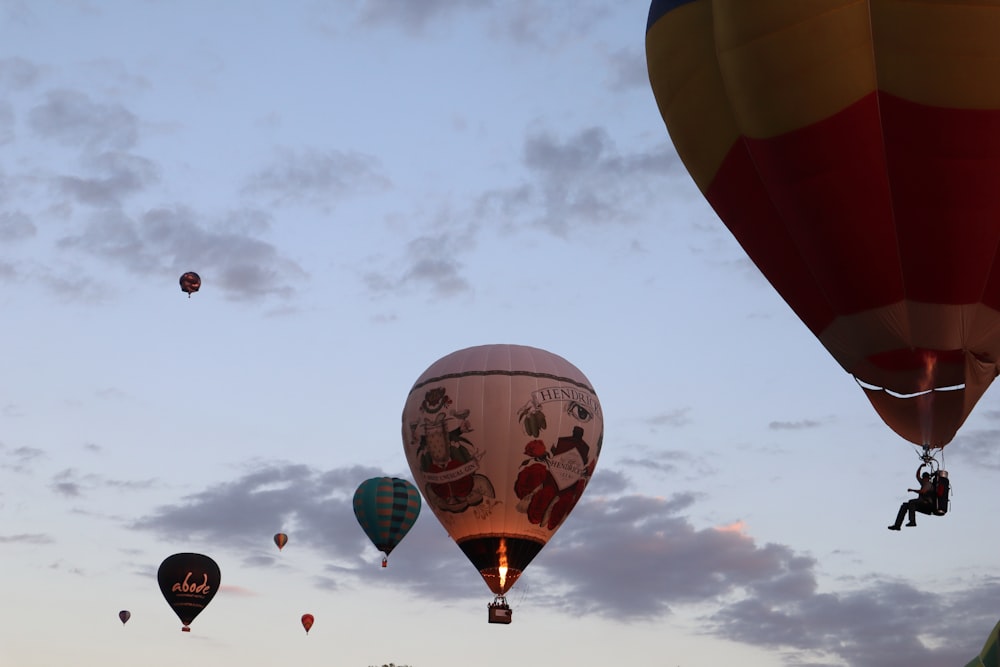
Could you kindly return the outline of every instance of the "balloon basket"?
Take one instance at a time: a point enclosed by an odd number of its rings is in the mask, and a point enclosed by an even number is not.
[[[181,629],[182,632],[190,632],[190,627],[185,625]]]
[[[488,605],[488,623],[510,624],[512,620],[512,611],[503,596],[496,596],[493,602]]]
[[[383,557],[381,567],[384,568],[388,567],[387,566],[387,559]]]

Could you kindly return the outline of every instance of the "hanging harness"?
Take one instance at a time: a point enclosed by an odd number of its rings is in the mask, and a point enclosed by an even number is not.
[[[945,515],[950,507],[950,496],[951,492],[950,481],[947,471],[935,467],[937,463],[925,447],[922,465],[917,469],[918,477],[921,469],[926,466],[931,467],[930,478],[930,488],[927,492],[920,494],[920,507],[914,508],[923,514],[941,516]]]

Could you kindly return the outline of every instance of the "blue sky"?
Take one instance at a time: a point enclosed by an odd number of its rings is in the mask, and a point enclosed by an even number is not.
[[[960,666],[977,653],[1000,613],[992,517],[999,409],[990,391],[944,455],[954,484],[953,513],[898,533],[886,531],[919,463],[916,452],[879,421],[861,392],[770,288],[704,203],[670,145],[646,78],[643,39],[648,4],[597,1],[131,2],[0,0],[0,535],[4,605],[0,613],[0,658],[20,667],[207,664],[221,666],[410,664],[416,666],[541,664],[788,667]],[[531,344],[563,356],[587,374],[603,403],[606,437],[598,469],[579,506],[510,593],[514,623],[487,625],[488,588],[427,510],[384,568],[351,513],[350,499],[361,480],[382,474],[408,477],[399,417],[411,384],[432,362],[456,349],[490,343]],[[165,556],[182,551],[209,553],[221,566],[223,588],[187,634],[160,595],[154,573]],[[204,288],[188,300],[176,280],[189,269],[201,273]],[[270,537],[281,529],[291,540],[279,554]],[[307,638],[298,622],[306,611],[317,618]]]

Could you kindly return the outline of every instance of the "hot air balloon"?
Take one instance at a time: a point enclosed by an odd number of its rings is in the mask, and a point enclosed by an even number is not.
[[[402,417],[402,433],[407,462],[428,506],[480,574],[495,597],[489,608],[489,622],[509,623],[512,616],[505,595],[575,507],[594,470],[603,442],[603,414],[595,391],[582,372],[566,360],[547,351],[520,345],[486,345],[455,351],[432,364],[417,380],[407,396]]]
[[[993,628],[986,641],[980,653],[964,666],[966,667],[1000,667],[1000,621]]]
[[[131,614],[128,610],[121,610],[118,615],[120,620],[123,625],[127,623],[130,618]]]
[[[278,533],[274,535],[273,540],[280,552],[287,543],[288,539],[287,534],[283,533]]]
[[[303,626],[307,635],[308,635],[309,631],[313,625],[314,621],[314,615],[306,613],[301,618],[302,627]]]
[[[199,291],[201,284],[201,279],[198,273],[192,272],[187,272],[182,274],[179,280],[181,290],[188,294],[189,299],[191,294]]]
[[[410,483],[403,479],[388,477],[377,477],[364,481],[357,489],[353,498],[353,505],[356,518],[364,531],[376,548],[384,553],[381,567],[386,567],[388,556],[408,532],[417,519],[421,506],[421,499],[418,490]]]
[[[195,553],[180,553],[169,556],[161,563],[157,575],[159,586],[163,596],[182,622],[182,631],[190,632],[189,625],[208,604],[217,593],[221,580],[221,575],[218,565],[210,557]]]
[[[998,373],[1000,351],[1000,195],[1000,85],[1000,3],[920,2],[838,0],[747,2],[736,0],[653,0],[645,33],[648,73],[656,101],[676,150],[704,196],[766,278],[842,367],[856,379],[880,417],[896,434],[927,451],[947,446]]]

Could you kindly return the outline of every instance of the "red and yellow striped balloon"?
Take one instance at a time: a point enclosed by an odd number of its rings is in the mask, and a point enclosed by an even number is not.
[[[952,2],[945,0],[653,0],[645,35],[648,71],[655,98],[677,152],[705,197],[768,280],[844,369],[857,379],[879,415],[898,435],[920,446],[941,447],[949,443],[997,374],[1000,343],[1000,83],[1000,1]]]

